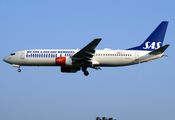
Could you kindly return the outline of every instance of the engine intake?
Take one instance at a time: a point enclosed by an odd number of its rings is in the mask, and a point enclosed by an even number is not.
[[[56,60],[56,65],[63,66],[71,66],[72,64],[72,58],[70,57],[57,57]]]

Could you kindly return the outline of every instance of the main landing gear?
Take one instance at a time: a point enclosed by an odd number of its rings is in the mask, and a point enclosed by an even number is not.
[[[89,75],[89,72],[88,71],[84,71],[84,75],[87,76]]]
[[[83,65],[82,67],[82,71],[83,71],[85,76],[88,76],[89,74],[88,70],[87,72],[87,67]]]

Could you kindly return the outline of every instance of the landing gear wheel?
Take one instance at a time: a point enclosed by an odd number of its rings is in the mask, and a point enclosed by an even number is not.
[[[84,71],[84,75],[87,76],[89,75],[89,72],[88,71]]]
[[[18,72],[21,72],[21,69],[18,69]]]

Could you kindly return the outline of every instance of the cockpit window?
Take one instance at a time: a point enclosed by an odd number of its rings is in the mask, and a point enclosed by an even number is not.
[[[15,53],[11,53],[10,55],[15,55]]]

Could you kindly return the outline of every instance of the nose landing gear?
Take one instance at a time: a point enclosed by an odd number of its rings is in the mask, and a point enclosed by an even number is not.
[[[20,68],[16,71],[21,72],[20,65],[12,64],[13,68],[14,67]]]
[[[21,69],[20,68],[16,71],[21,72]]]

